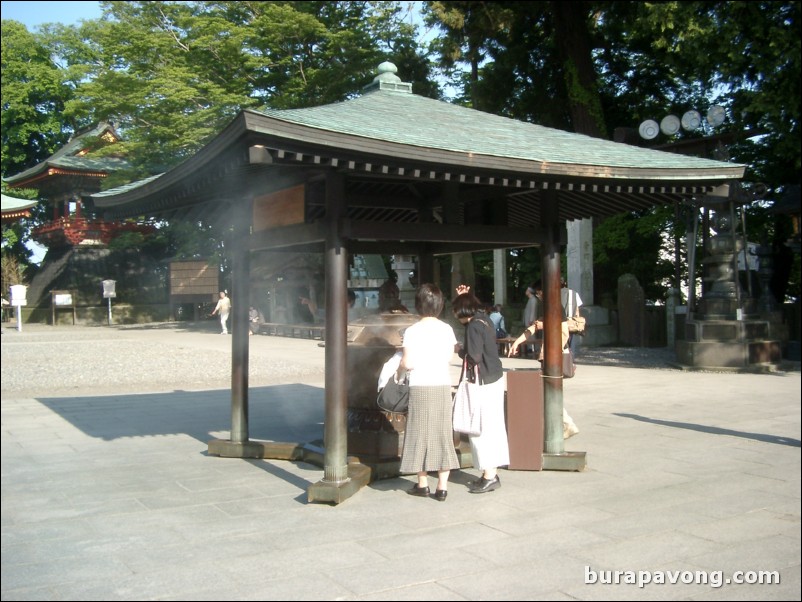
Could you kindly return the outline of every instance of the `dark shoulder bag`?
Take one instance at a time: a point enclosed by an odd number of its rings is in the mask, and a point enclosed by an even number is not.
[[[408,412],[409,394],[408,373],[404,377],[400,382],[397,382],[394,374],[389,380],[386,385],[382,388],[377,397],[377,404],[380,409],[387,412],[404,414]]]

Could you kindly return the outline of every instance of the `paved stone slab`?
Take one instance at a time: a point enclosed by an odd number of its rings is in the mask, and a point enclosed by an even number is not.
[[[577,376],[564,382],[566,405],[581,432],[566,442],[566,450],[587,452],[588,469],[580,473],[501,470],[502,488],[485,496],[470,495],[465,487],[475,470],[453,472],[446,504],[405,495],[411,477],[375,482],[338,506],[307,503],[306,489],[322,477],[321,468],[300,462],[226,459],[207,455],[207,441],[229,435],[230,399],[225,371],[206,368],[230,358],[230,338],[199,330],[158,325],[148,328],[27,327],[22,333],[6,330],[2,338],[2,600],[215,600],[219,599],[438,600],[568,599],[799,600],[800,594],[800,372],[761,374],[683,372],[667,366],[664,352],[608,350],[579,357]],[[275,441],[309,441],[323,437],[323,351],[317,341],[251,336],[250,436]],[[740,575],[755,578],[780,577],[780,584],[726,584]],[[637,585],[637,580],[673,575],[679,583]],[[533,360],[503,359],[506,369],[532,368]],[[82,361],[63,362],[65,349],[80,348]],[[100,367],[112,354],[117,373],[109,374]]]

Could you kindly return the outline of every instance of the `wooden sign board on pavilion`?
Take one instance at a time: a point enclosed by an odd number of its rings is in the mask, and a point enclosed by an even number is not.
[[[219,292],[219,271],[217,265],[211,264],[204,260],[194,261],[172,261],[169,265],[169,282],[171,315],[174,315],[174,306],[186,303],[193,303],[194,308],[193,319],[198,320],[197,304],[212,302]]]
[[[305,223],[305,185],[301,185],[282,190],[256,198],[253,204],[253,233],[277,227]]]

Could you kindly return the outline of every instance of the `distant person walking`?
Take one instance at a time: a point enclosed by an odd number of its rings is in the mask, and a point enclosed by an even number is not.
[[[231,308],[231,300],[227,295],[226,291],[219,291],[219,299],[214,310],[212,312],[212,316],[219,314],[222,330],[221,334],[228,334],[228,330],[227,323]]]

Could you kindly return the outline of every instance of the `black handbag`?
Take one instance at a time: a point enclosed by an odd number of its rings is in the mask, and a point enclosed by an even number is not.
[[[408,377],[406,374],[401,382],[396,382],[395,377],[391,377],[387,384],[382,388],[377,397],[377,404],[380,409],[387,412],[403,414],[407,413],[409,400],[409,390]]]

